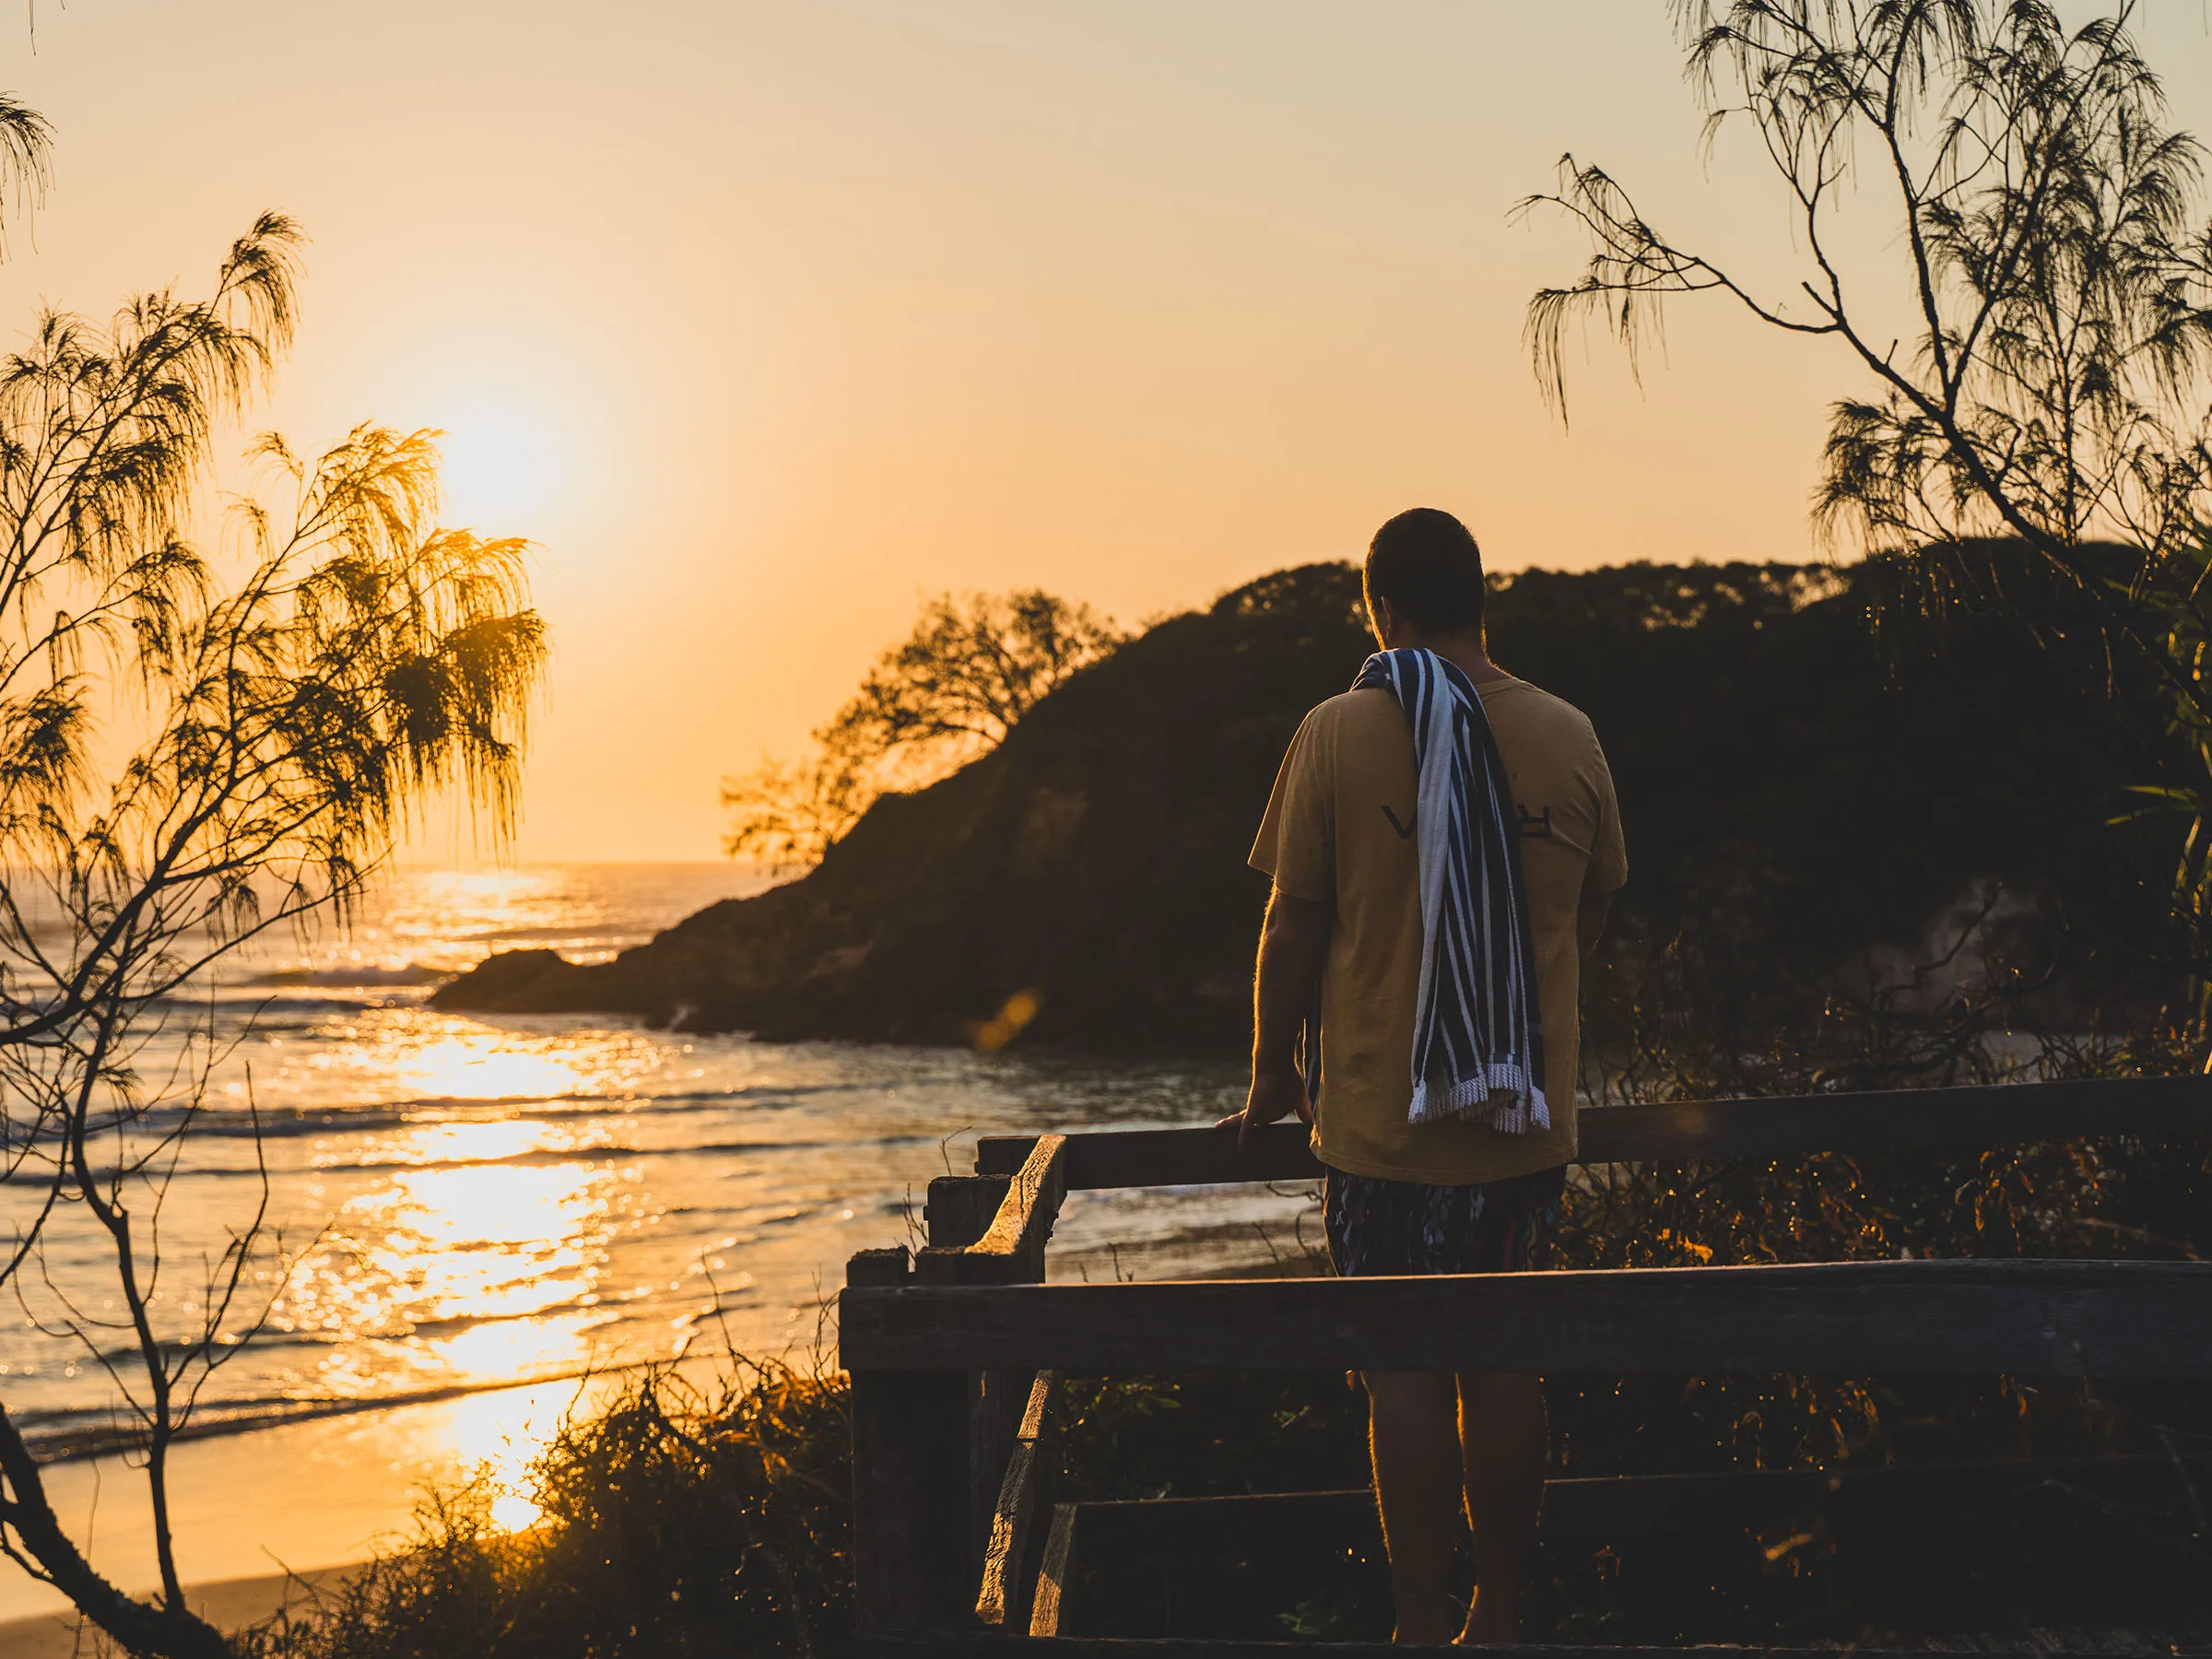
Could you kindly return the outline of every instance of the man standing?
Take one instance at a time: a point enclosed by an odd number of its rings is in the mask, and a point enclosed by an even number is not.
[[[1342,1276],[1523,1271],[1543,1265],[1566,1163],[1575,1156],[1580,957],[1593,946],[1627,867],[1613,782],[1591,724],[1577,709],[1493,666],[1486,653],[1483,566],[1475,538],[1450,513],[1421,508],[1395,516],[1375,535],[1365,565],[1366,607],[1382,650],[1354,688],[1312,711],[1288,748],[1250,861],[1274,881],[1259,951],[1252,1084],[1239,1135],[1295,1112],[1314,1118],[1313,1149],[1326,1168],[1325,1218],[1332,1260]],[[1400,1642],[1512,1641],[1535,1535],[1547,1452],[1542,1384],[1531,1375],[1368,1372],[1374,1477],[1390,1559]],[[1452,1537],[1464,1492],[1479,1585],[1461,1622],[1450,1584]]]

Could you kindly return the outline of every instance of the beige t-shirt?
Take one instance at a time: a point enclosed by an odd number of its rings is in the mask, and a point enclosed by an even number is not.
[[[1505,1135],[1464,1119],[1410,1124],[1411,1058],[1422,944],[1415,840],[1416,765],[1408,725],[1395,696],[1381,687],[1344,693],[1311,712],[1288,749],[1249,862],[1288,895],[1335,907],[1322,1001],[1323,1090],[1312,1146],[1323,1163],[1354,1173],[1439,1184],[1486,1182],[1571,1162],[1577,1150],[1575,1093],[1579,1066],[1579,956],[1574,925],[1583,900],[1609,894],[1625,883],[1627,865],[1613,782],[1591,724],[1577,708],[1523,681],[1505,678],[1477,688],[1513,789],[1534,938],[1550,1130]]]

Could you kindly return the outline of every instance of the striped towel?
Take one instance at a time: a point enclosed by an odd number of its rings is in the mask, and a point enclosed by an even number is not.
[[[1532,934],[1510,780],[1476,688],[1461,669],[1425,649],[1398,649],[1370,656],[1353,688],[1384,687],[1398,699],[1411,729],[1418,775],[1415,841],[1418,863],[1423,944],[1411,1068],[1413,1088],[1408,1118],[1417,1124],[1465,1115],[1505,1134],[1550,1128],[1543,1086],[1544,1060]]]

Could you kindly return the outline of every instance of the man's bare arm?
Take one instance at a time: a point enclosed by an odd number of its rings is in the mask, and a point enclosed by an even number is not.
[[[1240,1148],[1247,1145],[1253,1129],[1306,1109],[1305,1087],[1294,1067],[1300,1026],[1311,1011],[1324,963],[1333,923],[1333,908],[1326,903],[1299,899],[1277,888],[1272,892],[1262,931],[1255,975],[1253,1077],[1244,1110],[1219,1121],[1218,1127],[1237,1126]]]

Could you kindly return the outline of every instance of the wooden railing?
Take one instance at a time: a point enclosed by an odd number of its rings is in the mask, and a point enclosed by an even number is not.
[[[1706,1374],[1732,1371],[2212,1378],[2212,1263],[2065,1261],[1912,1261],[1430,1277],[1045,1285],[1044,1249],[1066,1190],[1306,1179],[1318,1174],[1302,1125],[1276,1125],[1241,1154],[1230,1135],[1204,1129],[984,1137],[974,1174],[931,1182],[926,1248],[861,1253],[839,1307],[841,1358],[853,1384],[856,1591],[863,1636],[935,1653],[963,1631],[1053,1632],[1078,1512],[1051,1503],[1046,1401],[1052,1374],[1342,1369]],[[2212,1080],[2191,1077],[1587,1109],[1579,1116],[1583,1163],[1801,1155],[2106,1135],[2212,1133]],[[1552,1483],[1546,1524],[1583,1530],[1606,1504],[1630,1518],[1735,1477]],[[1241,1502],[1276,1506],[1350,1505],[1345,1494],[1291,1494]],[[1092,1531],[1140,1524],[1110,1506],[1096,1507]]]
[[[1790,1156],[1820,1151],[1868,1152],[1946,1145],[1999,1145],[2099,1135],[2160,1135],[2212,1129],[2212,1084],[2201,1077],[2101,1080],[1586,1108],[1578,1114],[1579,1161],[1585,1164]],[[1232,1136],[1202,1128],[1079,1133],[1050,1137],[1063,1144],[1067,1191],[1313,1179],[1323,1173],[1304,1125],[1289,1121],[1259,1130],[1251,1147],[1241,1154]],[[1019,1169],[1040,1137],[1003,1135],[980,1139],[975,1165],[980,1177]]]

